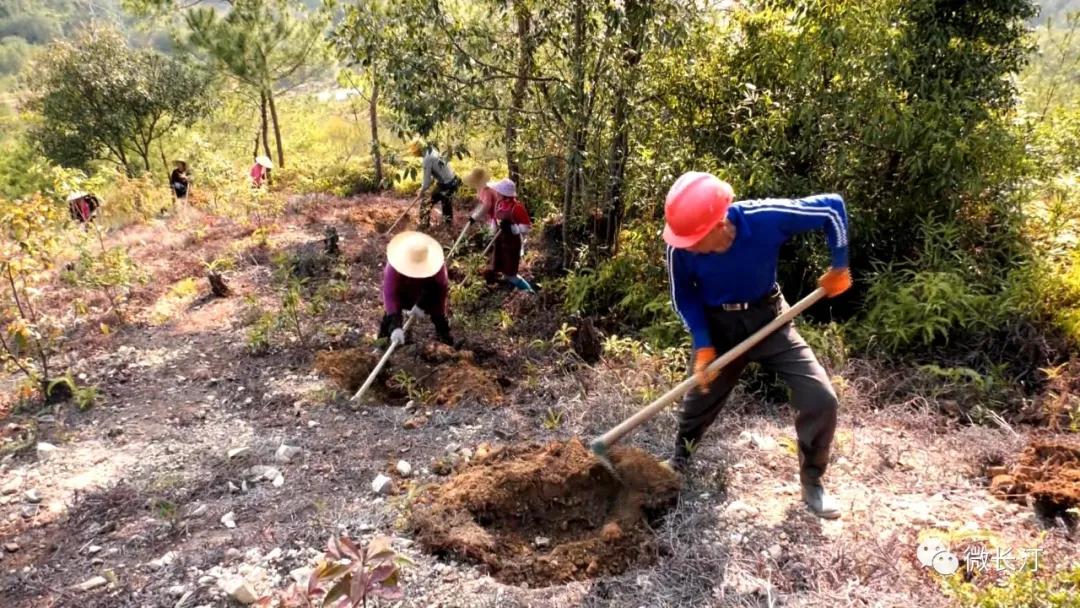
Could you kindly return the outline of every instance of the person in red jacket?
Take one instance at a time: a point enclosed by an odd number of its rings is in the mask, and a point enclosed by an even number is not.
[[[489,284],[496,283],[500,273],[507,282],[517,288],[535,294],[533,287],[518,275],[523,245],[522,236],[530,231],[532,224],[525,206],[517,198],[516,185],[511,179],[504,179],[490,185],[496,194],[493,216],[499,230],[495,239],[490,266],[485,273],[485,279]]]

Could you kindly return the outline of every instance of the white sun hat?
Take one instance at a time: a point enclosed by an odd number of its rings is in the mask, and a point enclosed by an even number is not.
[[[435,275],[442,268],[444,261],[444,255],[442,247],[434,238],[421,232],[411,231],[405,231],[395,236],[387,246],[387,257],[390,264],[396,271],[408,277],[415,278],[427,278]]]
[[[256,156],[255,162],[265,168],[269,169],[273,169],[273,164],[270,158],[264,155]]]
[[[516,198],[516,184],[511,179],[507,178],[496,182],[492,182],[488,184],[495,192],[505,197],[512,198]]]
[[[67,202],[71,202],[86,197],[88,193],[84,191],[77,191],[68,195]]]

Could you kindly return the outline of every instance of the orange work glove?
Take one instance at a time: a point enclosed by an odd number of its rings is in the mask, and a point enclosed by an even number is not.
[[[707,368],[717,357],[716,349],[713,346],[699,348],[695,351],[694,372],[699,388],[703,393],[707,393],[712,382],[717,378],[719,371],[708,372]]]
[[[819,286],[825,289],[827,296],[831,298],[841,294],[850,288],[852,284],[851,272],[848,268],[832,268],[819,278]]]

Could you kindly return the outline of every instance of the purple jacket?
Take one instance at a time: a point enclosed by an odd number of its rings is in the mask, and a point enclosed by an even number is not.
[[[446,316],[449,285],[447,270],[445,265],[432,277],[421,279],[408,277],[396,271],[388,262],[385,267],[382,290],[385,310],[387,314],[399,313],[411,308],[418,303],[427,314],[435,316]]]

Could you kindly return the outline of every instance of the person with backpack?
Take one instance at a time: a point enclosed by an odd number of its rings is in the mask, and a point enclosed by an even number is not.
[[[519,276],[520,264],[523,248],[522,236],[531,230],[531,220],[525,207],[517,198],[516,184],[511,179],[504,179],[489,185],[495,193],[495,200],[492,216],[497,228],[490,264],[484,274],[487,284],[497,283],[500,274],[508,284],[530,293],[535,293],[533,287],[524,279]]]
[[[424,153],[422,145],[418,142],[413,142],[409,149],[414,156],[422,157],[422,181],[419,196],[426,197],[428,189],[434,184],[434,189],[431,194],[430,198],[425,198],[420,207],[420,226],[423,230],[431,225],[431,210],[437,202],[441,205],[443,224],[447,226],[452,226],[453,220],[453,197],[463,182],[442,157],[437,149],[432,147]]]

